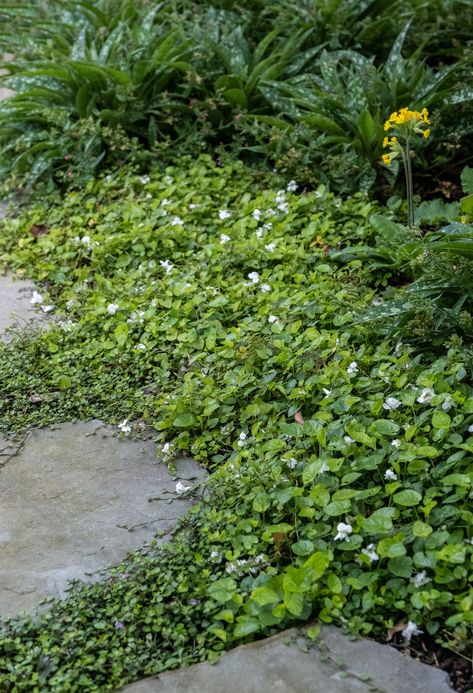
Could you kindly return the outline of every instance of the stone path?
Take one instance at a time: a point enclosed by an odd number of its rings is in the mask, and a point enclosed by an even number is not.
[[[164,674],[156,678],[146,679],[122,689],[122,693],[242,693],[351,693],[453,693],[448,684],[448,677],[444,672],[420,663],[388,646],[365,640],[352,641],[335,628],[323,626],[319,637],[315,643],[310,643],[293,629],[284,632],[271,638],[237,648],[222,656],[217,664],[204,663]]]
[[[13,331],[24,327],[29,324],[36,324],[45,319],[45,316],[35,311],[31,305],[31,298],[33,293],[34,287],[31,282],[22,280],[15,280],[11,274],[0,275],[0,339],[3,341],[10,341],[13,335]]]
[[[177,479],[170,476],[166,464],[156,462],[156,445],[151,441],[119,439],[115,429],[95,421],[87,423],[73,423],[31,431],[16,456],[8,457],[14,451],[14,444],[4,442],[0,462],[0,617],[12,616],[23,610],[32,610],[44,597],[62,597],[69,579],[91,580],[96,572],[118,562],[129,552],[137,549],[152,539],[155,533],[172,528],[191,503],[175,494],[176,479],[185,480],[190,485],[205,475],[203,469],[191,459],[176,459]]]

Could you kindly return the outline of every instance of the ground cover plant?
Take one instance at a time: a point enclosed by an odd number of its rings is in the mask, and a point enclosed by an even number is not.
[[[20,334],[10,345],[0,345],[0,425],[4,429],[96,416],[121,426],[124,435],[145,423],[155,428],[162,462],[171,463],[175,451],[188,450],[214,474],[203,487],[183,489],[199,501],[168,544],[132,555],[101,584],[74,587],[69,598],[38,618],[5,622],[0,636],[0,686],[5,690],[107,691],[143,676],[217,655],[227,647],[314,617],[381,640],[397,629],[413,642],[422,630],[467,657],[472,647],[472,593],[473,511],[471,506],[473,425],[472,350],[455,333],[443,344],[419,351],[409,344],[409,333],[392,340],[356,320],[376,299],[383,282],[382,271],[353,260],[342,264],[333,253],[345,247],[376,242],[376,213],[388,214],[360,193],[343,202],[322,186],[302,195],[293,181],[283,186],[276,174],[254,172],[239,164],[216,166],[208,156],[140,177],[123,169],[89,183],[86,188],[39,204],[1,225],[0,249],[3,262],[38,282],[37,306],[55,319],[45,333]]]

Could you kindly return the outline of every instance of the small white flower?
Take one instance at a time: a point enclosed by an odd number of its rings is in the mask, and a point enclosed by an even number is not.
[[[271,291],[271,286],[268,284],[265,283],[260,286],[261,293],[267,293]]]
[[[263,235],[263,229],[260,227],[256,230],[255,234],[258,239],[261,239]]]
[[[147,192],[145,196],[145,199],[152,199],[152,195],[151,192]]]
[[[161,201],[160,205],[163,207],[168,206],[170,202],[169,199],[165,198]]]
[[[120,307],[119,304],[114,303],[110,303],[107,307],[107,312],[111,315],[115,315],[117,311],[118,311]]]
[[[349,541],[349,536],[353,531],[352,525],[341,522],[337,526],[337,534],[334,539],[335,541],[340,540],[344,540]]]
[[[225,209],[223,209],[219,211],[219,218],[222,220],[224,220],[230,217],[231,216],[231,212]]]
[[[452,395],[447,395],[441,405],[441,408],[446,412],[448,412],[451,408],[455,406],[455,404],[454,399],[450,396]]]
[[[291,180],[288,184],[286,189],[287,189],[288,192],[295,192],[298,188],[299,187],[295,180]]]
[[[189,205],[189,210],[192,210],[196,208],[197,206],[197,204],[192,203],[190,204]]]
[[[259,209],[255,209],[252,214],[255,220],[259,221],[261,217],[261,212]]]
[[[253,271],[254,272],[251,272],[247,275],[253,284],[258,284],[260,279],[259,275],[257,272]]]
[[[289,206],[287,202],[283,201],[284,202],[279,203],[277,207],[281,212],[286,213],[289,211]]]
[[[355,374],[359,369],[357,363],[358,362],[352,361],[347,368],[347,372],[349,376],[351,376]]]
[[[391,445],[396,448],[399,448],[401,445],[401,440],[399,439],[395,439],[391,441]]]
[[[323,392],[326,396],[327,397],[331,395],[332,391],[326,388],[323,388]]]
[[[247,435],[246,433],[242,431],[239,435],[238,446],[242,447],[245,445],[247,437]]]
[[[468,430],[469,433],[473,433],[473,424],[469,426],[467,430]]]
[[[226,573],[231,574],[237,570],[237,568],[232,562],[228,563],[225,570],[226,570]]]
[[[291,460],[287,461],[287,465],[290,469],[294,469],[297,467],[298,463],[298,462],[295,458],[291,458],[289,459]]]
[[[383,408],[389,411],[393,411],[397,409],[402,403],[401,401],[393,397],[387,397],[383,404]]]
[[[191,489],[191,486],[187,486],[182,483],[181,481],[178,481],[176,485],[175,490],[177,494],[181,494]]]
[[[169,454],[170,450],[170,443],[168,442],[162,446],[162,453],[166,455]]]
[[[276,198],[276,202],[279,203],[283,203],[285,200],[285,194],[286,194],[284,190],[279,190],[277,193]]]
[[[182,226],[184,223],[182,219],[178,216],[174,216],[171,220],[170,224],[172,225],[170,226]]]
[[[419,635],[423,633],[423,631],[419,629],[415,623],[416,622],[409,621],[407,625],[402,631],[402,635],[406,640],[410,641],[413,635],[414,636]]]
[[[268,322],[271,324],[273,324],[278,322],[278,317],[274,315],[270,315],[268,318]]]
[[[143,351],[147,349],[146,345],[144,343],[140,343],[133,348],[136,350]]]
[[[362,549],[361,553],[367,556],[370,560],[372,562],[379,560],[379,556],[375,550],[376,546],[374,543],[367,545],[367,547],[363,549]]]
[[[390,469],[389,469],[385,471],[384,477],[386,480],[395,481],[399,478],[398,477],[394,471]]]
[[[268,243],[270,244],[265,245],[265,249],[269,252],[273,252],[274,251],[276,246],[275,242]]]
[[[86,235],[81,238],[81,243],[85,245],[90,245],[90,236]]]
[[[345,435],[344,438],[344,442],[347,444],[351,444],[355,442],[349,435]]]
[[[413,583],[414,583],[415,587],[421,587],[425,585],[430,582],[430,580],[427,576],[426,572],[425,570],[416,574],[412,579]]]
[[[127,419],[126,419],[117,425],[120,431],[126,435],[130,433],[132,429]]]
[[[221,559],[221,555],[218,551],[213,550],[210,554],[210,558],[215,559]]]
[[[266,216],[273,216],[275,215],[275,211],[274,210],[270,208],[271,209],[266,210]],[[268,224],[263,225],[266,227],[268,226]],[[272,223],[271,222],[271,226],[268,227],[270,228],[272,227]]]
[[[33,305],[42,304],[44,300],[42,295],[38,292],[37,291],[33,291],[32,297],[30,301],[31,305]]]
[[[263,227],[264,230],[271,230],[273,225],[272,222],[268,222],[264,224]]]
[[[144,185],[150,183],[150,179],[151,180],[149,175],[145,175],[140,178],[141,183]]]
[[[424,388],[419,396],[416,400],[417,402],[422,404],[426,403],[430,403],[435,395],[435,393],[433,389],[429,388]]]
[[[220,237],[220,243],[223,244],[224,244],[231,240],[229,236],[226,234],[221,234]]]
[[[162,267],[165,271],[166,275],[170,274],[174,266],[169,260],[164,260],[166,261],[160,261],[161,268]]]
[[[171,176],[167,175],[164,177],[164,181],[165,181],[167,185],[171,185],[173,182],[173,180]]]
[[[44,313],[48,313],[54,310],[55,306],[53,305],[43,305],[42,304],[41,309]]]

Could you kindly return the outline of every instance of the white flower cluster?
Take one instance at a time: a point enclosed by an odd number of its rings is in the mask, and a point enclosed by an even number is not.
[[[43,296],[35,290],[32,295],[30,302],[32,306],[38,305],[43,313],[48,313],[54,310],[55,306],[51,304],[52,305],[45,305]]]
[[[385,410],[392,411],[396,410],[402,403],[401,401],[393,397],[387,397],[383,404],[383,407]]]
[[[131,426],[128,421],[127,418],[120,423],[118,424],[118,428],[123,435],[128,435],[132,430]]]
[[[352,376],[359,371],[358,365],[356,361],[352,361],[347,368],[347,372],[350,377]]]
[[[284,190],[279,190],[276,196],[277,209],[283,213],[287,213],[289,210],[289,206],[286,200],[285,195],[286,194]]]
[[[181,481],[178,481],[175,486],[175,490],[178,495],[180,495],[190,490],[193,487],[184,485]]]
[[[337,533],[334,539],[335,541],[342,540],[349,541],[350,536],[353,531],[352,525],[342,522],[337,525]]]
[[[168,275],[170,274],[174,266],[169,260],[163,260],[165,261],[160,261],[160,263],[161,267],[165,270],[165,274]]]

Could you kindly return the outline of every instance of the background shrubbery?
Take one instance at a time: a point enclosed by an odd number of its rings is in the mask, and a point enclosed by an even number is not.
[[[401,106],[428,107],[434,114],[433,138],[422,149],[416,162],[419,188],[432,193],[438,187],[451,194],[453,181],[464,164],[472,160],[473,126],[472,40],[473,10],[471,3],[458,0],[443,2],[404,0],[390,2],[335,0],[296,3],[278,0],[271,3],[197,2],[178,0],[163,3],[101,0],[95,3],[55,0],[30,7],[0,2],[4,46],[17,58],[4,66],[10,73],[4,80],[17,94],[0,107],[1,177],[12,185],[37,183],[79,185],[100,168],[132,163],[144,172],[152,161],[167,162],[179,153],[210,151],[215,158],[229,152],[257,165],[273,166],[312,187],[324,181],[340,193],[372,189],[389,196],[397,173],[380,164],[382,123],[389,113]]]

